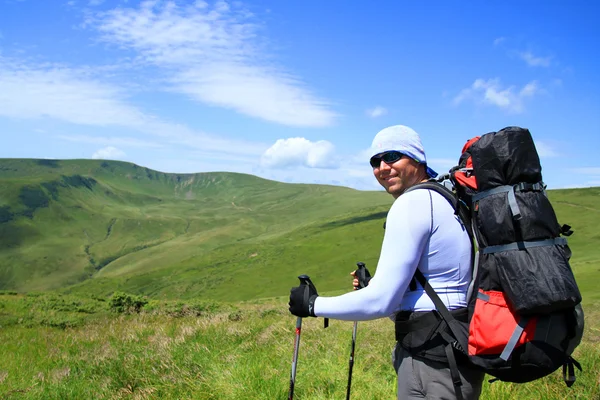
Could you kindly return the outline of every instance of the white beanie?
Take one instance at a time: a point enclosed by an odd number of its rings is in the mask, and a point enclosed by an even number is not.
[[[439,174],[427,166],[426,155],[420,138],[417,132],[409,127],[402,125],[395,125],[386,128],[377,133],[371,145],[371,153],[374,155],[388,151],[397,151],[412,158],[416,161],[425,165],[426,169],[427,175],[433,178]]]

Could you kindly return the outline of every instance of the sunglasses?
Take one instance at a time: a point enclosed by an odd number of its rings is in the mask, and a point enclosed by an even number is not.
[[[387,152],[380,153],[371,157],[370,161],[370,165],[374,168],[378,168],[383,160],[387,164],[391,164],[396,162],[401,159],[405,155],[397,151],[385,151]]]

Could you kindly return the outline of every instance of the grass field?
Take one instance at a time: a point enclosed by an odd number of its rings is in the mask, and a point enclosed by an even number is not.
[[[285,184],[237,174],[164,174],[127,163],[83,160],[0,160],[0,385],[0,398],[14,399],[287,399],[294,335],[295,319],[287,311],[287,295],[300,274],[309,274],[323,296],[346,292],[350,283],[348,273],[362,260],[374,273],[383,232],[382,225],[392,199],[382,192],[363,192],[331,186]],[[520,385],[498,382],[485,385],[482,399],[600,399],[600,252],[597,227],[600,223],[600,188],[549,191],[560,222],[570,224],[576,233],[568,239],[573,252],[572,267],[583,295],[587,326],[583,342],[574,354],[584,368],[573,388],[565,388],[559,371],[541,380]],[[321,319],[306,319],[303,325],[295,399],[345,399],[352,322],[333,321],[325,331]],[[359,323],[352,399],[395,399],[396,376],[389,362],[394,328],[388,319]],[[138,310],[130,313],[118,308],[115,299],[132,299]],[[119,291],[131,295],[116,296]]]
[[[30,295],[6,295],[0,295],[2,307],[0,336],[4,354],[0,368],[0,398],[9,399],[286,399],[289,388],[295,321],[286,310],[286,298],[265,299],[231,304],[211,302],[152,302],[146,305],[140,314],[118,314],[108,311],[110,302],[56,294]],[[305,319],[301,336],[295,395],[296,399],[345,399],[352,328],[352,322],[331,321],[329,328],[323,330],[322,319]],[[584,369],[571,389],[565,386],[559,371],[541,380],[525,384],[485,383],[482,399],[600,399],[600,358],[598,314],[591,305],[586,305],[588,323],[584,341],[574,353]],[[396,378],[389,361],[394,332],[390,320],[359,322],[352,389],[352,399],[395,399]]]

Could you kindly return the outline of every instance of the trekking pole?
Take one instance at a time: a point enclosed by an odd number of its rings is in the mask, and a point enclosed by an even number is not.
[[[301,329],[302,323],[302,317],[298,317],[297,319],[295,332],[294,349],[292,364],[289,391],[288,400],[292,400],[293,398],[295,383],[296,370],[298,358],[298,354],[300,342]],[[308,275],[301,275],[297,277],[299,278],[301,285],[311,285],[312,283]]]
[[[358,321],[354,321],[352,336],[352,341],[350,357],[349,362],[349,372],[347,388],[346,400],[350,399],[351,386],[353,366],[354,364],[354,356],[356,340],[357,331],[357,327]],[[364,262],[357,262],[357,266],[358,268],[355,273],[359,283],[358,289],[364,288],[366,285],[366,270]]]

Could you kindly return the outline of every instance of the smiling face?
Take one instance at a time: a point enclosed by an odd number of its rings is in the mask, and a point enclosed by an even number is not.
[[[387,163],[382,159],[377,166],[373,166],[373,174],[382,187],[396,199],[408,188],[420,182],[427,180],[427,176],[424,165],[407,156],[403,156],[398,160],[391,163]]]

